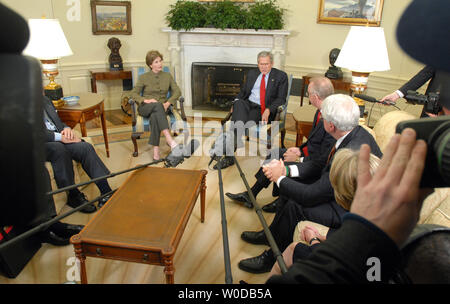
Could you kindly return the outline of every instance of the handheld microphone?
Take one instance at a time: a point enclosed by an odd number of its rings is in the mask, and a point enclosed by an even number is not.
[[[210,166],[212,162],[216,157],[217,156],[229,155],[233,155],[234,151],[234,136],[231,132],[227,131],[226,132],[222,132],[217,138],[211,150],[210,151],[211,158],[208,164],[208,168]]]
[[[355,94],[354,96],[357,98],[359,98],[366,101],[375,103],[380,102],[375,98],[367,95],[361,94]]]
[[[192,139],[190,143],[188,145],[184,146],[181,144],[177,145],[169,154],[165,159],[164,162],[166,167],[175,167],[184,161],[185,158],[189,158],[195,151],[199,146],[200,144],[198,140],[194,139]]]
[[[355,94],[354,96],[357,98],[373,103],[380,103],[386,105],[391,105],[395,106],[395,103],[383,101],[378,100],[375,98],[374,97],[362,94]]]

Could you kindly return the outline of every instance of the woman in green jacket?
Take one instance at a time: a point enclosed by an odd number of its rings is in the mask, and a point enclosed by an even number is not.
[[[144,117],[149,118],[150,124],[150,135],[149,144],[153,146],[153,159],[156,160],[160,159],[159,143],[161,131],[164,135],[169,146],[173,149],[177,144],[173,139],[170,133],[169,124],[167,120],[166,113],[170,105],[175,103],[181,95],[181,91],[176,83],[170,73],[162,71],[163,67],[163,58],[162,54],[155,50],[150,50],[146,56],[146,64],[150,67],[151,71],[141,75],[132,91],[131,96],[138,104],[138,113]],[[169,90],[172,93],[168,99]]]

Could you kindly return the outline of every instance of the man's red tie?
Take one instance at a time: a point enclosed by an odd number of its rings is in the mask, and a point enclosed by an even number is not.
[[[265,74],[262,74],[262,77],[260,87],[260,98],[261,110],[261,114],[262,116],[265,110],[265,97],[266,93],[265,78]]]
[[[332,158],[336,151],[336,146],[332,146],[334,147],[332,148],[328,157],[327,164],[329,164]]]
[[[321,117],[321,113],[320,110],[317,116],[316,123],[315,121],[315,125],[316,127],[319,122]]]
[[[309,154],[307,145],[305,145],[302,149],[302,153],[304,157],[309,156]],[[317,125],[319,122],[321,117],[321,113],[320,110],[317,116],[316,121],[315,120],[314,126],[318,126]]]

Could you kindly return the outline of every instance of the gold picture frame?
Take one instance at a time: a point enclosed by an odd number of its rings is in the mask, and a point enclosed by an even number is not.
[[[131,35],[132,31],[131,22],[131,1],[101,1],[91,0],[92,30],[94,35]]]
[[[319,0],[319,9],[317,23],[330,24],[355,25],[365,25],[378,27],[380,25],[384,0],[353,0],[353,5],[351,0]]]

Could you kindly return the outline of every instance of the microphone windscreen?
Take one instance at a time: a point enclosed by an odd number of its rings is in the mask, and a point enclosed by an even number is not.
[[[214,144],[214,146],[210,151],[210,155],[213,156],[233,155],[234,153],[234,136],[232,132],[226,131],[227,132],[222,132],[217,138]]]
[[[375,103],[378,102],[376,98],[366,95],[362,94],[355,94],[354,96],[357,98],[359,98],[366,101]]]
[[[22,53],[22,52],[28,43],[30,34],[29,30],[28,25],[25,19],[11,9],[0,3],[0,28],[2,29],[0,32],[0,53]]]
[[[181,143],[172,149],[172,150],[166,158],[165,161],[165,165],[168,167],[175,167],[184,161],[184,158],[187,158],[191,156],[200,145],[199,141],[195,139],[193,139],[185,146],[184,147]]]

